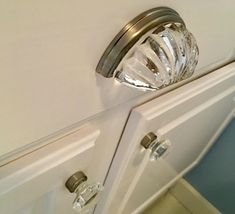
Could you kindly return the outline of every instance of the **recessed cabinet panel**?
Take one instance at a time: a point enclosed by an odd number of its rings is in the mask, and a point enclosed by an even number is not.
[[[77,131],[22,158],[5,166],[1,167],[0,172],[1,176],[0,185],[0,213],[5,213],[9,214],[18,213],[73,213],[72,204],[74,197],[65,187],[65,182],[71,175],[77,171],[84,171],[86,174],[88,170],[88,165],[91,160],[93,152],[95,147],[95,143],[100,134],[99,130],[89,127],[85,127]],[[87,173],[88,181],[91,179]]]
[[[109,175],[106,182],[106,186],[112,186],[112,189],[106,193],[106,200],[108,201],[102,208],[101,204],[96,210],[98,212],[109,213],[114,209],[119,214],[139,213],[153,200],[196,164],[209,148],[220,133],[232,117],[235,106],[234,98],[235,96],[235,66],[227,66],[204,77],[194,81],[184,86],[134,109],[130,116],[112,165]],[[161,157],[154,161],[151,158],[151,150],[143,147],[140,143],[144,136],[152,131],[157,137],[159,141],[168,140],[170,145],[166,153]]]

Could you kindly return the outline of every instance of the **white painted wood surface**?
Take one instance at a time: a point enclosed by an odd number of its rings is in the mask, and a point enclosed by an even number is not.
[[[201,0],[196,1],[178,0],[158,1],[152,0],[144,1],[140,0],[120,1],[103,0],[97,1],[57,1],[53,0],[33,2],[28,0],[18,1],[1,0],[0,5],[1,22],[0,57],[1,76],[0,81],[0,96],[1,100],[0,117],[0,138],[1,144],[0,155],[7,154],[31,143],[44,142],[44,138],[84,120],[101,112],[140,96],[145,96],[144,93],[116,84],[111,80],[107,80],[95,74],[95,67],[104,50],[113,37],[128,21],[141,12],[153,7],[168,6],[178,11],[196,38],[200,49],[200,56],[197,74],[209,71],[214,67],[225,63],[233,58],[235,32],[232,27],[235,16],[232,0],[217,0],[212,3]],[[160,92],[152,93],[152,97],[156,96]]]
[[[235,86],[214,97],[191,111],[186,113],[180,117],[161,128],[156,132],[160,139],[169,139],[172,143],[171,147],[167,156],[158,161],[149,163],[149,159],[146,163],[146,168],[143,170],[140,179],[127,202],[123,202],[123,206],[129,207],[119,213],[132,213],[130,210],[135,210],[133,213],[138,213],[152,201],[155,196],[155,198],[159,195],[159,190],[170,184],[184,174],[199,161],[198,157],[201,157],[201,153],[205,153],[204,149],[211,145],[215,141],[211,141],[224,124],[227,120],[231,119],[231,113],[235,109],[235,105],[233,98],[235,95]]]
[[[178,11],[197,40],[200,48],[200,55],[199,64],[195,76],[205,73],[232,60],[234,56],[234,39],[235,33],[232,28],[235,15],[232,5],[233,0],[215,0],[213,4],[201,0],[194,2],[176,0],[162,1],[147,0],[113,1],[103,0],[91,2],[82,1],[53,1],[55,0],[32,2],[28,0],[10,2],[3,0],[0,4],[1,23],[0,56],[1,77],[0,82],[0,96],[1,100],[0,117],[0,160],[1,164],[0,173],[2,188],[2,193],[0,210],[4,213],[9,208],[7,212],[26,213],[69,213],[70,205],[66,204],[68,198],[70,203],[74,196],[69,196],[65,190],[52,184],[53,177],[46,176],[46,170],[55,172],[54,176],[61,171],[55,171],[62,160],[55,155],[65,154],[66,150],[50,150],[54,140],[88,126],[92,126],[95,130],[99,130],[99,137],[95,143],[85,143],[83,147],[88,149],[88,153],[84,156],[78,152],[76,157],[84,168],[92,180],[103,182],[107,172],[130,110],[135,106],[174,88],[174,86],[152,93],[144,93],[116,84],[111,80],[107,80],[95,74],[95,67],[100,57],[107,45],[124,24],[141,12],[153,7],[168,6]],[[215,93],[224,90],[222,81],[235,65],[231,64],[220,70],[214,74],[210,74],[211,81],[205,76],[206,82],[213,89]],[[43,148],[49,156],[36,156]],[[16,197],[15,192],[20,200],[10,207],[10,204]],[[182,99],[179,91],[172,94],[178,99]],[[191,83],[198,92],[201,88],[194,85],[198,83]],[[157,106],[166,98],[159,98],[157,102]],[[65,178],[62,176],[58,181],[61,185]],[[27,156],[17,159],[21,155],[30,152]],[[36,191],[32,188],[34,183],[38,185]],[[56,165],[43,165],[48,161]],[[51,192],[47,192],[46,188],[53,188]],[[70,167],[65,166],[60,170],[66,170]],[[189,90],[194,96],[196,92]],[[25,153],[17,153],[23,149]],[[40,173],[46,177],[38,177]],[[36,174],[35,165],[39,170]],[[213,87],[213,80],[217,81]],[[112,188],[108,184],[106,189]],[[207,89],[204,84],[202,89]],[[83,139],[87,134],[82,134]],[[217,80],[221,77],[221,83]]]
[[[15,171],[21,171],[21,169],[26,167],[33,161],[40,159],[36,154],[39,150],[44,149],[45,153],[53,155],[55,151],[52,149],[50,149],[53,144],[58,142],[61,139],[63,139],[77,131],[81,138],[86,136],[85,131],[87,128],[92,127],[92,129],[99,130],[99,136],[96,141],[93,150],[91,158],[89,155],[84,157],[84,162],[88,157],[91,160],[87,162],[86,171],[90,179],[92,179],[91,182],[99,182],[103,183],[108,172],[108,170],[116,148],[117,147],[116,143],[119,139],[121,135],[125,125],[126,119],[128,116],[130,108],[142,100],[133,100],[128,102],[123,106],[121,105],[117,107],[102,114],[98,115],[90,121],[84,123],[77,127],[77,125],[67,130],[65,134],[57,136],[55,138],[47,140],[44,146],[39,147],[36,151],[36,153],[33,151],[22,157],[16,159],[10,162],[6,159],[5,165],[3,160],[3,164],[0,168],[0,181],[3,180],[4,181],[7,176]],[[42,209],[48,208],[48,213],[52,213],[55,212],[54,201],[54,194],[55,193],[51,192],[37,199],[22,209],[22,212],[35,214],[39,213],[39,214],[43,213],[40,209],[46,212],[46,211]],[[31,191],[28,191],[23,188],[22,190],[19,190],[19,195],[25,195],[29,198],[32,193]],[[67,191],[63,190],[63,194],[66,192],[66,197],[70,197],[70,206],[73,199],[75,195],[70,195]],[[43,183],[47,181],[39,179],[38,183]],[[13,195],[11,199],[16,198]],[[48,200],[47,201],[47,197],[52,199]],[[25,173],[21,173],[22,177]],[[62,188],[59,188],[59,193]],[[64,170],[67,170],[65,166]],[[17,212],[21,212],[18,209]],[[20,201],[18,203],[22,204]],[[49,205],[52,203],[52,206]],[[64,211],[63,209],[60,210]]]
[[[103,203],[100,203],[97,209],[97,213],[109,213],[114,210],[118,213],[137,213],[142,210],[145,206],[155,198],[166,188],[167,188],[194,165],[198,162],[201,157],[211,145],[218,134],[227,123],[232,114],[235,107],[234,96],[235,98],[235,66],[232,64],[205,76],[167,94],[151,101],[133,110],[131,114],[126,127],[109,173],[106,183],[107,192],[103,199]],[[146,151],[141,148],[140,142],[144,135],[151,131],[157,133],[160,137],[170,139],[173,144],[168,156],[155,162],[148,162],[145,158]],[[137,182],[133,185],[133,181]]]

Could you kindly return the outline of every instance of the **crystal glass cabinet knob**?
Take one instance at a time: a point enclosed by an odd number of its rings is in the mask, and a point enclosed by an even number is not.
[[[96,71],[100,74],[107,78],[113,77],[119,82],[132,87],[144,90],[157,90],[190,77],[193,74],[198,61],[199,50],[194,36],[188,31],[183,21],[177,12],[172,9],[164,7],[154,8],[143,13],[136,17],[121,30],[107,48],[99,62]]]
[[[99,183],[88,184],[87,181],[87,176],[81,171],[79,171],[75,173],[66,181],[65,185],[68,190],[72,193],[73,193],[77,194],[73,202],[73,209],[74,209],[79,213],[83,213],[83,214],[87,213],[92,213],[94,207],[97,202],[99,193],[103,190],[103,185]]]
[[[141,141],[141,145],[146,149],[150,149],[151,151],[150,160],[154,161],[161,157],[165,156],[169,151],[169,149],[171,146],[171,142],[168,140],[158,140],[157,136],[152,132],[151,132],[144,136],[144,137]]]

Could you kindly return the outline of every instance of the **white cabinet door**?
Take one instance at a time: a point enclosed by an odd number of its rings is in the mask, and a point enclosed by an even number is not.
[[[88,177],[88,182],[93,181],[97,178],[90,178],[87,168],[92,156],[96,141],[100,133],[98,129],[87,127],[85,127],[63,138],[40,149],[35,151],[28,155],[7,165],[0,168],[0,213],[9,214],[54,214],[65,213],[70,214],[75,212],[72,208],[72,203],[75,195],[70,193],[65,187],[66,180],[74,173],[78,171],[83,171]]]
[[[174,182],[196,164],[218,136],[223,129],[233,116],[235,107],[235,65],[231,64],[165,95],[133,109],[128,121],[106,182],[106,188],[110,187],[110,191],[106,193],[103,199],[107,203],[100,204],[96,210],[97,213],[118,213],[123,214],[138,213]],[[160,141],[166,139],[170,141],[171,145],[166,155],[154,161],[150,161],[150,151],[143,148],[140,144],[143,137],[150,132],[156,133]]]

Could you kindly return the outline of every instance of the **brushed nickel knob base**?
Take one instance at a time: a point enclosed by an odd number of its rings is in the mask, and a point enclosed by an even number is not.
[[[74,193],[78,186],[82,183],[86,181],[87,181],[87,176],[81,171],[79,171],[75,173],[70,177],[69,177],[65,184],[66,188],[70,191],[68,192]]]

